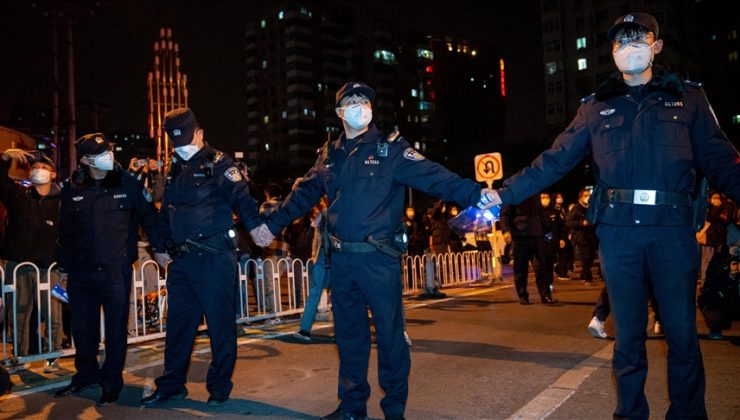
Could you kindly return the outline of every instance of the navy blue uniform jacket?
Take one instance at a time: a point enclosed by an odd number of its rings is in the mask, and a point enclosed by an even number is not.
[[[682,81],[675,75],[656,68],[653,78],[645,87],[647,94],[640,103],[633,98],[619,73],[614,74],[598,88],[596,93],[584,99],[575,117],[565,131],[558,136],[550,149],[544,152],[527,168],[506,180],[499,194],[504,204],[515,204],[544,189],[565,175],[586,155],[590,153],[597,185],[602,188],[655,190],[689,195],[693,191],[696,177],[695,168],[699,168],[711,182],[735,200],[740,200],[740,156],[719,126],[704,92],[698,84]],[[649,225],[685,225],[691,222],[691,206],[647,205],[634,205],[630,203],[602,203],[594,203],[598,206],[597,223],[626,226]]]
[[[372,123],[367,131],[355,139],[347,140],[343,134],[336,140],[329,144],[331,161],[326,163],[320,155],[314,165],[267,222],[270,231],[276,233],[316,204],[322,195],[327,194],[330,202],[328,213],[329,231],[343,241],[360,242],[371,236],[377,239],[391,239],[401,223],[406,185],[447,201],[453,201],[464,207],[476,204],[480,197],[480,185],[470,180],[463,179],[440,165],[426,159],[399,136],[388,143],[388,157],[378,156],[378,143],[386,137]]]
[[[138,258],[137,247],[137,227],[142,224],[154,249],[164,253],[164,243],[158,232],[156,218],[156,210],[146,189],[130,172],[124,170],[116,163],[115,169],[108,172],[104,180],[96,181],[88,176],[86,167],[79,169],[62,185],[59,234],[57,255],[60,268],[65,271],[87,269],[95,267],[114,268],[132,264]]]
[[[198,241],[226,231],[234,226],[232,215],[235,211],[244,225],[249,231],[261,224],[255,199],[250,195],[248,185],[234,165],[232,158],[207,144],[186,162],[177,156],[173,156],[171,170],[167,177],[164,197],[160,212],[160,227],[166,240],[178,245],[184,243],[186,239]]]

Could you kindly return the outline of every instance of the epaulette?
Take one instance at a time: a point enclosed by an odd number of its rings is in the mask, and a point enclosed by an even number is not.
[[[216,150],[214,150],[215,154],[213,155],[212,160],[213,163],[217,163],[223,159],[225,155],[223,152]]]
[[[585,96],[580,99],[580,102],[583,104],[587,102],[592,99],[595,95],[595,93],[592,93],[592,94]]]
[[[686,85],[697,88],[703,88],[703,83],[699,82],[696,82],[688,80],[683,80],[683,83]]]
[[[397,140],[400,136],[400,132],[396,129],[393,130],[393,131],[388,134],[386,138],[387,142],[392,143]]]

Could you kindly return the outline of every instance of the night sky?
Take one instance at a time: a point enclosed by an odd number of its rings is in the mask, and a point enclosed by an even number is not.
[[[97,103],[106,107],[100,121],[100,129],[108,135],[120,130],[146,132],[148,107],[146,78],[153,61],[152,47],[162,27],[172,27],[174,41],[180,44],[181,70],[188,75],[190,102],[211,143],[228,151],[234,151],[246,131],[244,112],[245,95],[244,32],[246,21],[272,7],[273,3],[265,1],[234,2],[230,1],[103,1],[94,9],[94,16],[82,16],[75,28],[75,60],[77,102],[83,104],[78,113],[78,135],[92,129],[89,109],[84,103]],[[506,55],[509,80],[507,101],[513,106],[519,103],[523,111],[522,122],[544,119],[542,106],[524,105],[542,88],[541,51],[538,14],[539,2],[528,0],[513,2],[446,1],[378,1],[353,3],[371,10],[381,10],[397,21],[428,34],[449,34],[498,45]],[[0,72],[0,124],[7,121],[13,108],[23,104],[51,110],[52,73],[51,64],[51,24],[30,1],[3,2],[0,8],[0,42],[2,46]],[[59,48],[65,53],[63,41]]]

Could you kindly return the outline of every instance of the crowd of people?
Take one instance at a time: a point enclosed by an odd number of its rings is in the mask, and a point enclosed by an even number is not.
[[[121,392],[130,312],[132,264],[150,257],[167,270],[168,312],[163,371],[153,392],[140,400],[144,408],[187,397],[187,374],[195,334],[203,317],[207,319],[212,358],[206,380],[209,407],[221,405],[230,398],[236,354],[235,309],[238,259],[257,255],[274,271],[277,261],[288,256],[314,260],[305,314],[296,338],[310,341],[316,294],[331,286],[335,340],[339,352],[338,407],[326,419],[366,419],[370,385],[367,380],[371,340],[368,310],[372,314],[377,342],[379,383],[385,394],[380,403],[387,420],[405,418],[410,363],[400,286],[402,254],[457,252],[486,244],[453,234],[447,222],[464,208],[502,206],[500,227],[510,245],[517,297],[522,305],[530,304],[527,283],[528,266],[532,262],[541,303],[559,304],[552,294],[554,277],[568,278],[574,270],[574,254],[581,258],[580,282],[593,284],[592,268],[598,251],[600,276],[606,284],[588,330],[602,339],[604,317],[613,312],[617,339],[613,359],[617,391],[615,418],[647,418],[645,328],[650,295],[668,344],[669,417],[706,418],[704,373],[695,322],[697,278],[703,279],[699,303],[713,338],[720,338],[735,313],[722,297],[738,280],[738,211],[729,199],[740,200],[740,155],[721,131],[700,86],[651,64],[664,45],[654,16],[633,12],[617,19],[608,34],[617,71],[583,102],[576,117],[548,150],[496,190],[459,177],[415,150],[397,131],[383,132],[372,121],[375,90],[361,82],[348,82],[336,92],[336,112],[344,129],[339,138],[325,142],[314,165],[286,191],[268,184],[262,205],[249,192],[247,168],[208,144],[193,111],[184,107],[167,113],[163,124],[176,152],[166,166],[152,159],[132,159],[127,170],[116,161],[103,133],[85,134],[75,142],[79,168],[58,188],[54,163],[41,155],[13,149],[4,152],[0,161],[0,198],[8,210],[8,227],[0,255],[17,284],[18,354],[29,352],[29,314],[34,304],[49,305],[52,331],[62,331],[61,302],[34,302],[36,270],[13,269],[26,260],[46,271],[55,260],[54,281],[68,290],[70,333],[75,343],[75,373],[70,384],[54,393],[61,398],[97,385],[102,389],[99,406],[116,403]],[[596,174],[593,188],[583,188],[567,211],[562,193],[546,194],[547,189],[589,154]],[[692,228],[698,170],[719,190],[709,193],[706,223],[697,233]],[[404,206],[409,186],[441,200],[425,212]],[[6,176],[11,159],[30,166],[32,188],[22,188]],[[105,362],[98,365],[101,307],[105,312]],[[277,311],[276,290],[266,290],[265,311]],[[63,345],[61,333],[53,334],[50,350]],[[409,244],[399,240],[406,229]]]

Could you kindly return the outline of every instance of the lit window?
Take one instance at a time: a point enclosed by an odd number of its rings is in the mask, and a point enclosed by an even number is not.
[[[474,82],[475,80],[474,76],[473,78],[472,76],[470,79],[470,82]]]
[[[400,100],[400,107],[403,108],[404,108],[404,104],[405,105],[403,100]]]
[[[449,50],[450,52],[453,51],[453,47],[451,43],[447,43],[448,52]]]
[[[728,56],[728,61],[733,62],[738,61],[738,51],[732,51],[734,52],[730,52]]]
[[[283,11],[279,11],[278,15],[278,19],[281,20],[284,18],[284,13]]]
[[[434,56],[432,51],[425,49],[417,49],[416,51],[418,57],[424,59],[429,60],[433,60]]]
[[[307,9],[308,8],[302,7],[301,8],[300,13],[307,16],[312,17],[312,12]]]
[[[309,115],[310,110],[308,108],[304,107],[303,112],[303,113],[305,116]]]
[[[411,96],[413,97],[417,97],[418,95],[418,93],[416,89],[411,89]]]
[[[269,143],[266,143],[265,146],[265,151],[269,151],[270,149]]]
[[[323,88],[323,84],[318,82],[317,87],[318,92],[322,92]]]
[[[431,108],[431,103],[426,101],[420,101],[419,104],[419,110],[430,110]]]
[[[733,125],[740,125],[740,114],[732,116],[732,121]]]
[[[396,64],[396,59],[395,54],[389,51],[385,50],[376,50],[374,53],[374,57],[377,62],[381,62],[385,64]]]
[[[577,66],[578,70],[583,70],[587,69],[587,60],[584,58],[579,58],[577,62]]]
[[[710,38],[711,38],[712,41],[716,41],[717,40],[717,36],[716,34],[712,34]]]
[[[472,50],[471,52],[471,56],[477,56],[477,52],[476,50]]]
[[[414,148],[418,150],[419,148],[420,150],[420,144],[417,140],[415,143],[414,141]]]
[[[269,115],[265,115],[263,118],[263,123],[265,124],[269,124]]]
[[[266,20],[261,20],[260,24],[261,28],[265,28],[266,26]]]
[[[579,49],[585,49],[587,46],[587,42],[586,37],[578,37],[576,41],[576,48]]]
[[[546,74],[549,75],[555,74],[557,71],[557,63],[555,62],[549,62],[545,64]]]
[[[733,40],[737,39],[737,31],[734,29],[728,32],[728,40]]]
[[[285,110],[283,111],[282,112],[282,117],[283,119],[287,119],[287,111]]]
[[[267,67],[267,61],[265,60],[264,59],[261,63],[262,69],[266,69]]]

